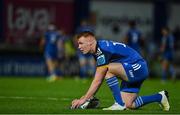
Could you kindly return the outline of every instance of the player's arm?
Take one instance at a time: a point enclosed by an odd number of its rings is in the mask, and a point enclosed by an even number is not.
[[[94,95],[95,95],[95,94],[98,90],[101,85],[107,71],[107,66],[99,66],[101,67],[97,67],[94,79],[93,80],[89,89],[84,97],[86,100],[90,98]]]
[[[79,99],[76,99],[72,101],[72,105],[71,107],[72,109],[77,108],[87,100],[91,98],[91,97],[95,95],[95,94],[99,88],[104,78],[107,71],[107,66],[100,66],[102,67],[97,67],[96,70],[95,76],[86,94]]]

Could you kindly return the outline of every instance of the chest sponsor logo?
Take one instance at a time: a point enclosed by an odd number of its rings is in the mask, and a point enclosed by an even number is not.
[[[102,65],[106,63],[105,58],[105,56],[103,55],[101,55],[97,57],[97,65]]]

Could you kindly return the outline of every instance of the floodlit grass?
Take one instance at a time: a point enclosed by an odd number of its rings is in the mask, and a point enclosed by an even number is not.
[[[72,100],[80,97],[86,92],[91,82],[91,79],[85,80],[78,80],[67,78],[62,79],[58,81],[52,83],[48,83],[44,78],[35,77],[31,78],[30,77],[26,78],[22,77],[0,77],[0,114],[5,113],[7,114],[12,113],[21,114],[19,113],[28,114],[47,114],[45,113],[52,114],[92,114],[122,114],[120,113],[127,114],[145,114],[149,113],[154,114],[154,113],[159,114],[167,113],[168,114],[176,113],[180,113],[180,90],[179,92],[180,86],[180,81],[174,82],[170,81],[165,84],[161,84],[160,80],[149,79],[145,81],[141,89],[140,95],[147,95],[158,92],[164,89],[169,90],[171,108],[169,112],[162,111],[157,103],[153,103],[136,110],[116,111],[103,111],[102,108],[107,107],[113,104],[113,99],[110,91],[108,87],[107,87],[104,82],[96,97],[100,98],[101,104],[100,108],[96,109],[80,110],[73,110],[69,109]]]

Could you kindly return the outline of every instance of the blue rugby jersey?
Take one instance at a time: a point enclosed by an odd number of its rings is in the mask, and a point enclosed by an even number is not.
[[[163,37],[162,40],[162,44],[165,45],[164,53],[165,52],[173,52],[174,50],[174,39],[173,35],[169,34],[171,35],[166,36],[168,37]]]
[[[130,29],[127,34],[128,40],[127,46],[128,45],[137,51],[140,52],[140,46],[141,32],[139,30],[135,29]]]
[[[58,49],[57,48],[57,42],[60,36],[58,32],[54,31],[47,31],[45,34],[45,52],[47,52],[56,53]]]
[[[119,42],[110,41],[106,40],[99,40],[98,42],[97,40],[96,53],[94,55],[96,61],[96,65],[99,66],[105,65],[111,63],[111,62],[115,62],[117,61],[123,63],[133,63],[143,58],[135,51],[135,50],[124,44]]]

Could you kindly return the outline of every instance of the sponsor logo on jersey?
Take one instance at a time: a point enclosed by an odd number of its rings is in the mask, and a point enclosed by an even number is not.
[[[105,56],[103,55],[101,55],[97,57],[97,65],[102,65],[106,63],[105,58]]]
[[[96,54],[94,55],[99,56],[102,54],[102,50],[101,52],[100,48],[98,48]]]
[[[134,77],[133,70],[129,70],[130,77],[134,78],[132,77]]]
[[[134,71],[135,71],[141,68],[141,65],[137,63],[132,65]]]

